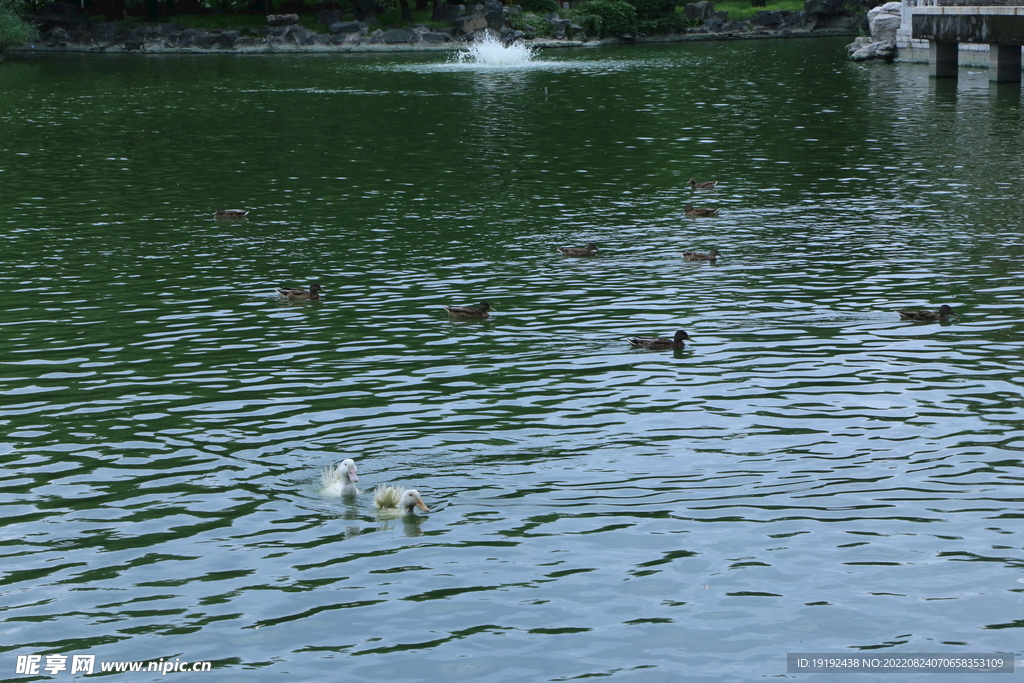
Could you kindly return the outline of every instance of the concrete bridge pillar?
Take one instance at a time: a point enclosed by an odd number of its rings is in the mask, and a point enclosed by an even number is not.
[[[955,42],[945,42],[929,41],[929,63],[931,70],[931,76],[938,78],[958,78],[958,62],[959,44]]]
[[[990,44],[989,51],[990,81],[1000,83],[1021,83],[1021,45],[1006,45]]]

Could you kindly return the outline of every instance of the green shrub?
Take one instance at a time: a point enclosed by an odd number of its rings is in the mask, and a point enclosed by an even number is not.
[[[602,36],[615,36],[633,34],[637,29],[637,12],[635,6],[624,0],[591,0],[576,6],[571,13],[571,19],[584,28],[587,32]]]
[[[523,0],[520,4],[525,10],[546,14],[557,13],[561,8],[560,3],[556,0]]]
[[[38,32],[36,27],[23,21],[18,14],[19,5],[12,0],[0,0],[0,54],[7,48],[24,44],[38,39]]]

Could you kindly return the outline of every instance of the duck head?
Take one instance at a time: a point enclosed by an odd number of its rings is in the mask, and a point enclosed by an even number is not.
[[[338,465],[339,477],[346,476],[350,482],[354,483],[359,481],[356,464],[353,459],[345,459]]]
[[[414,506],[425,512],[429,512],[429,508],[423,502],[417,490],[413,489],[407,489],[402,495],[399,504],[399,508],[406,514],[411,514]]]

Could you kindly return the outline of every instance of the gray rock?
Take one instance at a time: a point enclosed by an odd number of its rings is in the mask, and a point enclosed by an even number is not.
[[[336,22],[330,25],[329,28],[330,33],[334,34],[341,33],[358,33],[362,32],[368,28],[366,23],[355,21],[348,22]]]
[[[290,26],[285,41],[304,46],[311,45],[316,43],[316,32],[303,26],[295,25]]]
[[[157,27],[159,35],[166,37],[169,35],[178,35],[185,30],[185,26],[173,23],[162,23]]]
[[[230,49],[234,47],[239,35],[238,31],[213,30],[215,31],[203,32],[195,37],[193,45],[198,48],[205,49]]]
[[[888,15],[901,16],[902,12],[902,2],[887,2],[887,3],[873,7],[867,13],[869,24],[871,20],[880,15]]]
[[[554,35],[556,39],[561,39],[565,37],[566,32],[570,27],[571,21],[567,19],[555,19],[549,21],[554,30]]]
[[[890,41],[876,41],[860,47],[851,54],[851,59],[858,61],[863,61],[871,59],[879,59],[885,61],[890,61],[895,57],[896,51],[895,43]]]
[[[710,17],[706,19],[702,28],[706,31],[722,31],[728,22],[728,11],[717,11]],[[689,34],[690,30],[687,31]]]
[[[488,28],[487,18],[482,15],[471,15],[460,17],[454,22],[454,26],[457,31],[461,33],[468,33],[479,29]]]
[[[117,35],[117,26],[115,22],[100,22],[93,25],[91,33],[93,39],[97,42],[103,44],[113,43],[116,39]]]
[[[337,33],[331,34],[331,40],[333,44],[355,44],[359,43],[363,34],[354,32],[345,32],[343,33]]]
[[[429,32],[421,34],[421,38],[424,42],[431,43],[441,43],[451,41],[451,36],[444,33]]]
[[[707,0],[701,0],[700,2],[690,3],[684,6],[684,13],[687,19],[704,21],[711,18],[714,15],[715,9],[714,3]]]
[[[789,11],[785,13],[785,21],[784,25],[788,28],[807,28],[808,22],[808,16],[804,10],[800,10],[796,11]]]
[[[164,30],[160,24],[155,26],[146,26],[140,27],[140,36],[150,40],[162,38],[165,35]],[[179,32],[184,29],[183,25],[179,30]],[[170,32],[175,31],[171,27]]]
[[[504,12],[502,3],[498,0],[485,0],[483,15],[486,19],[488,28],[497,31],[501,29],[504,24]]]
[[[381,36],[383,42],[387,44],[409,43],[416,39],[419,35],[408,29],[390,29]]]
[[[869,30],[872,38],[878,41],[889,41],[895,43],[897,32],[901,24],[901,17],[897,15],[882,14],[869,21]]]
[[[70,33],[62,26],[55,26],[48,31],[47,31],[43,38],[44,44],[51,46],[63,46],[70,42]],[[129,38],[134,42],[134,39]]]
[[[267,26],[284,26],[297,25],[299,18],[297,14],[282,14],[278,15],[267,15]]]
[[[194,47],[198,36],[205,34],[205,31],[198,29],[185,29],[178,37],[177,42],[177,46],[184,47]]]
[[[785,19],[781,11],[774,10],[768,11],[758,11],[751,19],[751,23],[755,25],[770,28],[778,27],[785,23]]]
[[[853,43],[849,44],[845,47],[846,51],[851,55],[862,47],[873,42],[869,37],[862,36],[855,38]]]

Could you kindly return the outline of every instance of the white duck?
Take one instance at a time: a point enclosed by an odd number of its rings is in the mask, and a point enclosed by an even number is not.
[[[412,515],[414,506],[425,512],[429,512],[429,508],[424,503],[419,493],[414,489],[405,489],[395,486],[381,486],[376,489],[374,497],[374,503],[381,513],[393,515]]]
[[[359,492],[355,484],[359,479],[355,462],[351,459],[345,459],[335,467],[325,467],[321,473],[321,481],[325,491],[328,495],[343,496],[357,495]]]

